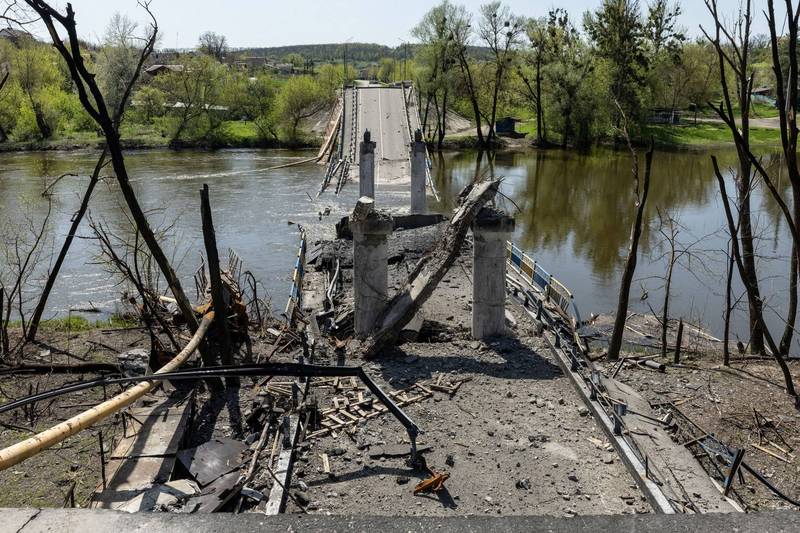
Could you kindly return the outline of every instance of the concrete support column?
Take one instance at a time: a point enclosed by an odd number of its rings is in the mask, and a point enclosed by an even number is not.
[[[359,192],[361,197],[366,196],[375,199],[375,153],[376,143],[371,141],[371,135],[369,130],[365,130],[363,140],[359,145]]]
[[[393,232],[393,221],[390,215],[381,212],[371,211],[364,217],[351,222],[354,249],[353,254],[354,326],[356,338],[365,338],[373,331],[377,317],[383,310],[388,300],[388,236]],[[359,204],[368,199],[362,197]]]
[[[493,336],[506,334],[505,320],[506,282],[506,244],[515,227],[514,218],[508,216],[502,211],[492,208],[485,208],[480,211],[473,224],[474,245],[473,260],[473,285],[472,337],[478,340]]]
[[[419,129],[415,131],[415,138],[412,145],[411,164],[411,214],[425,214],[427,210],[426,185],[427,185],[427,155],[426,146],[422,138],[422,133]]]

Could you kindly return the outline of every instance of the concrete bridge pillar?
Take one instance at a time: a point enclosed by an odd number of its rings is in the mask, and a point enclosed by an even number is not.
[[[474,247],[473,256],[473,285],[472,337],[478,340],[505,334],[506,268],[506,244],[515,227],[514,218],[508,216],[502,211],[492,208],[482,208],[473,224]]]
[[[377,317],[383,310],[388,300],[388,236],[393,232],[393,220],[387,213],[370,210],[374,203],[372,199],[361,197],[350,223],[353,235],[353,253],[354,323],[355,335],[359,338],[365,338],[373,331]]]
[[[369,130],[365,130],[363,140],[359,146],[359,192],[361,197],[365,197],[375,198],[375,153],[376,143],[371,141],[371,135]]]
[[[427,210],[426,185],[427,185],[427,157],[426,146],[422,138],[422,133],[419,129],[415,131],[414,141],[412,144],[411,169],[411,214],[425,214]]]

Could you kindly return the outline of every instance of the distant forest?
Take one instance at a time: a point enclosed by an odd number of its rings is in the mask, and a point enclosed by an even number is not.
[[[237,54],[254,57],[264,57],[276,60],[280,60],[292,54],[298,54],[317,63],[337,63],[342,61],[344,50],[344,42],[334,44],[314,44],[271,47],[245,48],[233,49]],[[377,63],[384,58],[402,59],[405,52],[408,58],[413,58],[421,45],[408,42],[406,51],[402,45],[394,47],[372,43],[347,43],[347,59],[356,63]],[[479,47],[469,47],[471,52],[480,57],[489,57],[490,53],[489,48]]]

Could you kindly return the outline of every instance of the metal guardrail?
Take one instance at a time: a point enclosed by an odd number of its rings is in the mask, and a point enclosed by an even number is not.
[[[532,258],[510,241],[507,244],[507,262],[514,271],[534,288],[539,290],[544,296],[546,301],[553,303],[564,317],[574,322],[573,326],[579,326],[581,322],[580,314],[573,295],[564,284],[554,277]]]
[[[290,290],[290,294],[285,311],[287,321],[291,322],[294,308],[302,305],[302,288],[304,276],[304,271],[305,259],[307,248],[307,242],[305,230],[300,227],[300,242],[296,260],[292,275],[292,284]]]

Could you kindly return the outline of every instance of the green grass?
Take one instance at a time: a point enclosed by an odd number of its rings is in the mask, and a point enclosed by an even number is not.
[[[258,144],[260,140],[260,136],[257,128],[253,122],[249,121],[226,121],[221,125],[219,134],[224,143],[233,146],[250,146]]]
[[[730,132],[724,124],[701,123],[696,125],[648,125],[641,131],[640,140],[646,141],[652,138],[657,145],[664,146],[692,146],[699,147],[732,144],[733,140]],[[763,128],[751,128],[750,133],[751,145],[780,145],[780,130]]]
[[[40,329],[45,331],[64,332],[71,332],[88,331],[96,329],[122,329],[127,327],[136,326],[135,322],[113,315],[109,319],[92,321],[82,316],[74,316],[44,320],[40,323]]]

